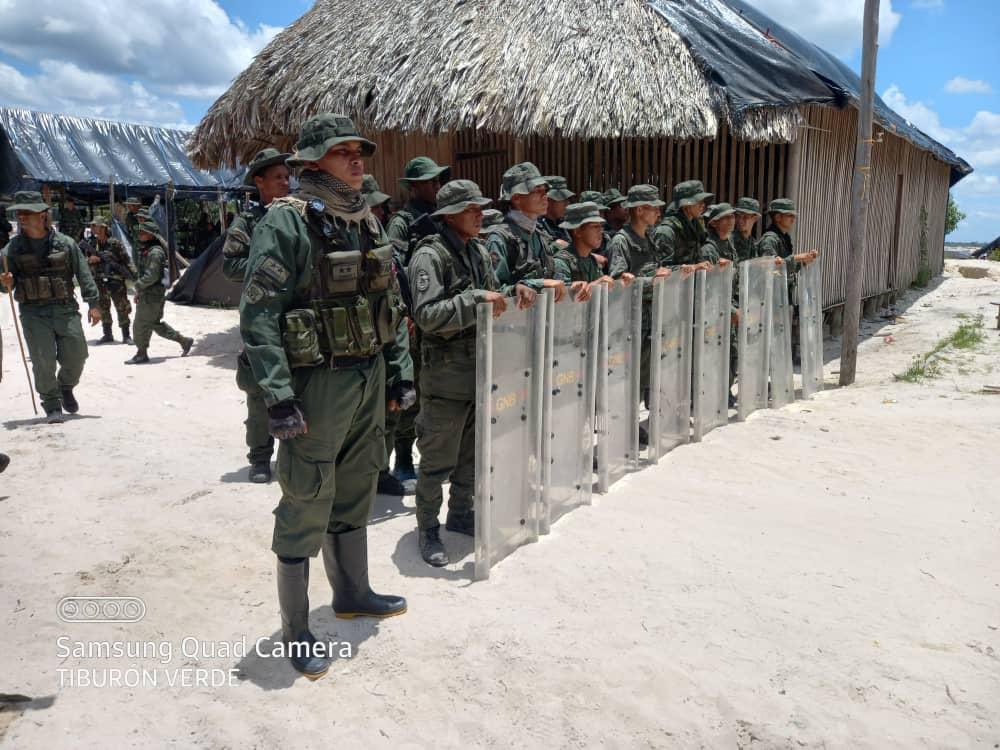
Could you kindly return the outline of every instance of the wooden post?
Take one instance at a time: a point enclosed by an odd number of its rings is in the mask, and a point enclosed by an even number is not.
[[[852,187],[852,201],[850,227],[850,244],[839,381],[841,387],[855,382],[866,240],[866,231],[870,196],[869,181],[871,157],[873,107],[877,54],[879,0],[866,0],[865,7],[863,37],[863,54],[856,151]]]
[[[175,190],[174,184],[171,178],[167,183],[164,195],[164,202],[166,229],[168,249],[168,259],[171,283],[179,277],[177,244],[176,239],[175,214],[174,198]]]
[[[110,220],[113,222],[115,218],[115,197],[114,180],[113,175],[109,174],[108,179],[109,201]]]
[[[220,231],[220,236],[225,236],[227,231],[226,220],[226,204],[221,187],[217,189],[220,223],[219,221]]]

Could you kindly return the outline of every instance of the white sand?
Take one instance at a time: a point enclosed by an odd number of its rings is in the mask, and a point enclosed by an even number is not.
[[[683,447],[557,523],[551,535],[497,565],[489,582],[471,584],[472,540],[445,533],[455,564],[441,571],[426,567],[416,551],[412,499],[379,498],[371,534],[371,576],[378,589],[408,596],[410,612],[382,623],[334,620],[320,564],[313,565],[313,626],[319,637],[350,642],[355,653],[313,684],[277,659],[185,657],[178,653],[185,637],[214,642],[273,635],[279,630],[269,540],[278,487],[245,484],[242,398],[233,381],[238,338],[235,312],[168,305],[167,320],[199,342],[187,360],[170,341],[154,340],[155,367],[122,366],[132,348],[95,345],[78,392],[82,416],[57,427],[33,421],[6,298],[0,313],[5,348],[1,445],[14,461],[0,480],[3,648],[0,652],[0,693],[28,695],[33,702],[0,704],[0,744],[14,748],[103,747],[487,747],[992,748],[1000,738],[1000,397],[978,393],[984,384],[1000,385],[1000,343],[987,302],[1000,299],[1000,273],[978,281],[960,277],[951,262],[944,279],[900,304],[905,320],[865,325],[871,336],[861,346],[859,384],[713,431],[702,443]],[[977,354],[952,357],[938,380],[920,385],[893,382],[913,357],[953,330],[961,313],[987,315],[987,340]],[[148,606],[145,618],[132,625],[65,624],[56,617],[57,602],[67,595],[139,595]],[[167,642],[175,649],[172,661],[62,657],[56,639]],[[159,668],[160,687],[61,687],[58,669]],[[167,673],[183,667],[239,668],[242,679],[233,687],[166,687]]]

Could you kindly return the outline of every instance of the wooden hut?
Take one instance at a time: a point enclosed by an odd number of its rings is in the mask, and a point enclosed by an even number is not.
[[[798,247],[821,249],[825,276],[824,306],[833,308],[845,300],[849,204],[856,126],[857,76],[837,60],[739,0],[558,0],[545,3],[480,0],[422,0],[406,3],[318,0],[312,9],[276,37],[211,108],[193,134],[188,150],[195,164],[204,168],[246,161],[264,145],[291,149],[302,121],[319,111],[349,114],[380,147],[369,167],[386,191],[399,196],[398,178],[407,159],[423,154],[453,167],[453,176],[476,180],[487,194],[497,194],[502,172],[513,163],[529,159],[545,174],[564,174],[575,191],[648,182],[668,190],[680,180],[698,178],[724,202],[749,194],[763,203],[783,195],[799,200]],[[879,103],[876,108],[877,134],[868,187],[872,192],[863,296],[879,302],[910,286],[922,264],[935,274],[943,268],[944,219],[949,186],[972,170],[966,163]]]

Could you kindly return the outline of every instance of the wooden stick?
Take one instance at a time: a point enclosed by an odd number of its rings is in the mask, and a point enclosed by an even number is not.
[[[14,301],[12,291],[8,289],[8,296],[10,301],[13,317],[14,326],[20,349],[21,356],[29,386],[29,392],[32,402],[34,414],[38,416],[38,411],[34,393],[34,389],[28,365]],[[5,274],[9,273],[7,256],[3,255],[3,266]]]

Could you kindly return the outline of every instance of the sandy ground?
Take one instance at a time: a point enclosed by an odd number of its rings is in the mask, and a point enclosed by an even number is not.
[[[14,748],[194,747],[215,748],[332,747],[996,748],[1000,742],[1000,510],[1000,396],[981,394],[983,384],[1000,385],[1000,336],[990,328],[1000,294],[1000,269],[983,279],[962,278],[951,261],[945,276],[897,305],[901,319],[866,322],[858,384],[732,424],[640,471],[556,524],[551,535],[498,564],[488,582],[471,584],[472,540],[445,533],[455,563],[442,571],[423,566],[417,553],[411,499],[379,498],[371,531],[371,574],[378,589],[408,596],[409,613],[380,623],[334,620],[322,569],[314,566],[312,623],[319,637],[350,644],[353,658],[340,658],[326,678],[311,684],[278,659],[215,653],[225,644],[273,636],[278,629],[269,533],[279,488],[245,483],[241,395],[232,381],[238,341],[235,312],[168,305],[167,320],[199,342],[186,360],[172,343],[154,340],[155,367],[127,368],[120,363],[133,351],[120,345],[93,347],[79,396],[81,416],[57,427],[32,419],[6,298],[0,313],[5,348],[0,445],[14,460],[0,480],[0,600],[4,637],[0,677],[0,744]],[[939,379],[923,384],[896,383],[891,375],[956,327],[958,314],[987,315],[987,339],[977,352],[949,358]],[[141,596],[148,610],[135,624],[67,624],[56,617],[62,596]],[[60,642],[149,641],[173,649],[169,659],[72,655]],[[158,685],[97,687],[66,684],[81,669],[94,680],[113,679],[108,668],[150,670]],[[196,667],[231,686],[191,686]]]

